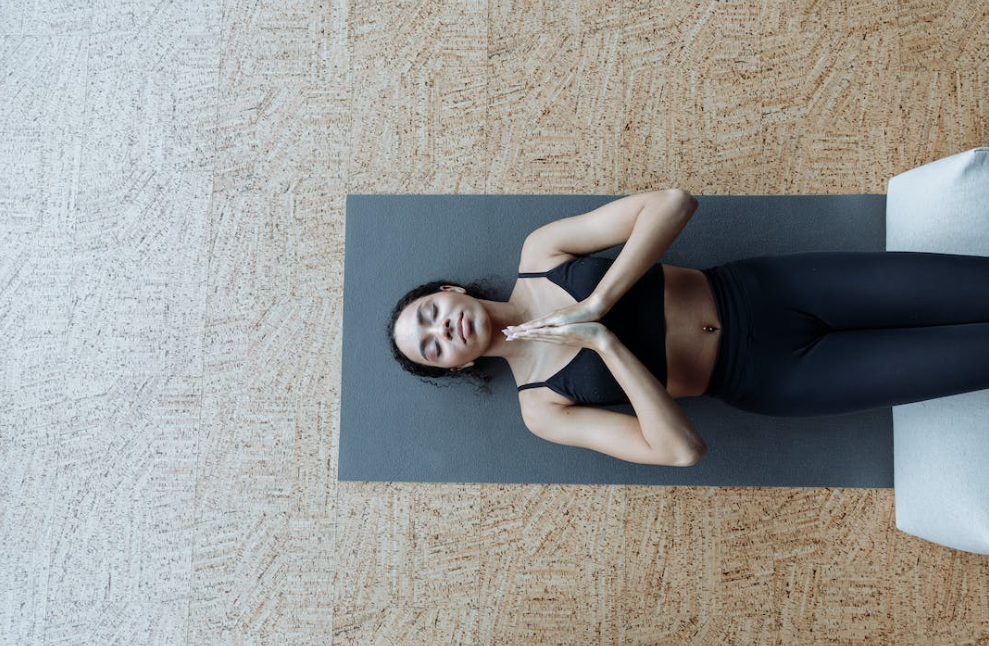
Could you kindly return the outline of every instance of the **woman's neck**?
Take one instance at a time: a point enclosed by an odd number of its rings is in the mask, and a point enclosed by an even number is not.
[[[491,341],[489,346],[482,356],[504,357],[510,361],[528,354],[525,343],[507,342],[507,336],[501,331],[509,326],[516,326],[534,318],[526,305],[515,301],[493,301],[478,299],[487,311],[491,324]]]

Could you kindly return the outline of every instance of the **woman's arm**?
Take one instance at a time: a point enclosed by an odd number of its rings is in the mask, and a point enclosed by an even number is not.
[[[597,300],[604,313],[608,312],[614,305],[642,276],[652,266],[656,264],[684,228],[697,207],[697,199],[684,191],[674,189],[663,193],[657,198],[647,203],[636,219],[630,235],[622,250],[590,296],[591,300]]]
[[[666,251],[683,229],[697,207],[696,198],[680,188],[634,194],[615,200],[587,213],[550,222],[529,234],[523,246],[519,271],[540,271],[554,267],[573,257],[586,255],[624,243],[624,247],[592,292],[580,302],[524,324],[523,328],[601,320],[614,305]]]
[[[598,353],[626,394],[639,422],[643,436],[649,445],[655,447],[677,447],[694,462],[700,460],[707,452],[706,444],[684,413],[660,382],[620,340],[613,332],[606,331],[596,349]]]
[[[575,340],[598,353],[628,397],[636,416],[630,416],[590,406],[549,403],[541,400],[534,390],[522,391],[519,396],[524,422],[533,433],[550,441],[588,448],[632,462],[667,465],[690,466],[706,455],[706,444],[693,428],[689,420],[656,378],[613,333],[600,323],[581,323],[554,328],[545,328],[519,332],[520,337],[539,341],[571,344]]]

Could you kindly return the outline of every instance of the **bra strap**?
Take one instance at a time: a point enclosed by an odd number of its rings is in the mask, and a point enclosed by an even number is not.
[[[540,272],[519,272],[517,276],[521,278],[534,277],[544,277],[548,275],[552,270],[548,271]]]
[[[533,382],[535,383],[524,384],[526,385],[519,386],[517,390],[520,391],[531,388],[544,387],[548,387],[548,384],[545,382]]]

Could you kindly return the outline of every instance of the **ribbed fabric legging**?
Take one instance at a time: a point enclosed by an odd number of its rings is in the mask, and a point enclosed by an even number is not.
[[[812,416],[847,413],[908,403],[989,388],[989,257],[921,252],[806,252],[746,258],[703,270],[710,283],[717,304],[721,333],[714,372],[707,393],[741,410],[776,416]]]

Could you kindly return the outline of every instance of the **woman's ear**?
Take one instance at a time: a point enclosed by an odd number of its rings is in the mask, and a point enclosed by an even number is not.
[[[443,291],[455,291],[465,295],[466,291],[463,287],[454,286],[450,285],[444,285],[439,288]]]

